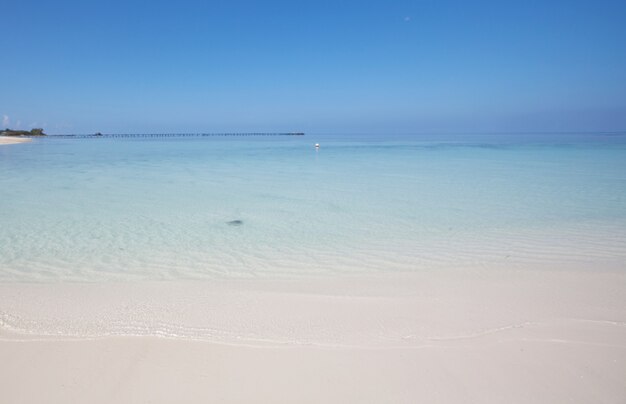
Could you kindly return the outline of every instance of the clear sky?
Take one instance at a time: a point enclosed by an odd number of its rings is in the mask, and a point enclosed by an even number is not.
[[[24,129],[41,125],[50,133],[213,131],[400,132],[550,131],[626,131],[626,1],[388,1],[84,1],[0,0],[0,12],[3,22],[0,32],[0,114],[3,126]]]

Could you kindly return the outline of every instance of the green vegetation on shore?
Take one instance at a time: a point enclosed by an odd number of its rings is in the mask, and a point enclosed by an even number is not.
[[[46,136],[46,135],[41,128],[36,128],[29,130],[31,131],[16,130],[12,130],[8,128],[4,130],[0,130],[0,136]]]

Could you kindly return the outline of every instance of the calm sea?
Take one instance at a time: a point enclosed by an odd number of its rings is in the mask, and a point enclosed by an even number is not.
[[[46,282],[64,280],[77,281],[295,277],[383,271],[429,271],[456,268],[505,270],[626,268],[626,136],[617,134],[453,135],[440,136],[416,135],[308,135],[303,136],[158,138],[152,139],[38,139],[31,143],[0,147],[0,281]]]

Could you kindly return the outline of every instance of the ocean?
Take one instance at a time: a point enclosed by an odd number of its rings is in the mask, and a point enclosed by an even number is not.
[[[571,268],[590,271],[598,267],[626,270],[626,136],[622,134],[590,134],[332,135],[223,137],[107,138],[78,139],[49,137],[24,144],[0,147],[0,282],[81,282],[234,278],[284,279],[366,273],[444,271],[449,268],[499,271]]]

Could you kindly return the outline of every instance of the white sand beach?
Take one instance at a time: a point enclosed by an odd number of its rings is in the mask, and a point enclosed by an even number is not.
[[[0,178],[0,404],[304,404],[626,404],[626,5],[626,1],[375,2],[199,1],[192,2],[72,1],[13,1],[2,2],[4,29],[0,79]]]
[[[3,136],[0,136],[0,145],[5,145],[23,143],[32,141],[32,139],[30,138],[23,138]]]
[[[126,403],[209,402],[334,402],[541,403],[624,403],[626,392],[626,273],[592,270],[586,271],[458,271],[294,280],[221,280],[196,282],[80,283],[44,284],[9,283],[0,285],[0,379],[3,401],[14,403],[60,402]]]

